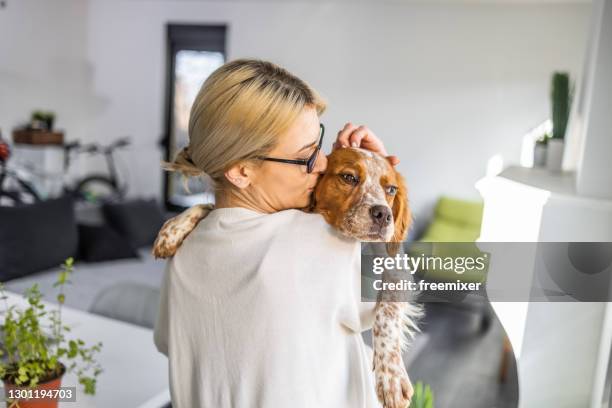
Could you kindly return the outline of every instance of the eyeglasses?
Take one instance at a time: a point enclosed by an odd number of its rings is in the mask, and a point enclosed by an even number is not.
[[[258,159],[263,160],[284,163],[302,165],[306,165],[308,173],[312,173],[315,164],[319,153],[321,149],[325,129],[324,125],[320,122],[320,136],[318,144],[315,150],[311,156],[307,159],[284,159],[268,157],[258,157]]]

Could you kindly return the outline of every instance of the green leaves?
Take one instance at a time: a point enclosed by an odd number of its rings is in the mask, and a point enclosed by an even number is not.
[[[76,357],[78,353],[78,349],[76,341],[70,340],[68,344],[69,344],[69,347],[67,357],[71,359]]]
[[[2,330],[0,342],[4,344],[6,359],[0,360],[0,379],[22,386],[34,387],[41,382],[56,378],[62,373],[61,358],[71,360],[71,364],[66,364],[66,371],[74,371],[87,394],[95,394],[96,378],[102,372],[102,368],[95,359],[95,355],[101,350],[102,344],[98,343],[88,347],[82,339],[65,340],[65,333],[70,332],[70,327],[62,324],[62,306],[65,302],[64,286],[70,282],[69,277],[73,270],[73,258],[68,258],[62,265],[62,269],[54,286],[60,289],[56,298],[58,303],[58,310],[47,310],[47,305],[42,302],[42,296],[37,283],[24,292],[29,307],[19,308],[13,305],[8,307],[4,286],[0,283],[0,300],[4,301],[4,323],[0,326]]]
[[[414,390],[414,394],[412,398],[411,403],[409,408],[433,408],[433,394],[429,385],[424,385],[422,381],[418,381],[415,386]]]
[[[95,393],[96,383],[96,379],[94,378],[87,377],[83,377],[79,379],[79,383],[83,385],[84,387],[84,392],[87,394],[93,394]]]
[[[55,282],[53,286],[55,287],[59,286],[63,286],[64,284],[69,283],[68,279],[70,274],[73,270],[73,263],[74,261],[72,257],[68,257],[65,261],[61,266],[62,269],[58,276],[58,278],[56,282]]]

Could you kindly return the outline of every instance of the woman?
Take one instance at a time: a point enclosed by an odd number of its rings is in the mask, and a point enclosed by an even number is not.
[[[255,60],[235,60],[220,67],[205,81],[192,107],[189,127],[190,143],[179,154],[170,168],[188,175],[206,174],[215,184],[215,208],[190,234],[166,267],[159,312],[154,338],[158,350],[169,356],[171,394],[174,408],[211,407],[379,407],[373,382],[371,361],[360,333],[372,326],[374,303],[360,303],[359,243],[342,237],[328,226],[320,216],[297,210],[307,206],[318,177],[326,168],[326,156],[319,153],[324,131],[318,119],[327,106],[318,94],[303,81],[272,63]],[[334,147],[360,146],[386,155],[383,145],[369,129],[348,123],[338,134]]]

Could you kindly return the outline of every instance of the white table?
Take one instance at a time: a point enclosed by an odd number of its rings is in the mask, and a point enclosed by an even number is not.
[[[168,378],[168,365],[166,356],[158,352],[153,341],[153,330],[77,310],[63,307],[62,312],[63,323],[69,325],[72,330],[66,334],[67,339],[80,338],[89,346],[99,342],[103,343],[101,352],[97,354],[97,360],[105,371],[98,376],[96,396],[85,395],[74,374],[66,374],[62,381],[62,386],[76,386],[76,402],[59,403],[61,408],[124,408],[148,408],[161,407],[170,401]],[[7,292],[9,305],[27,305],[25,299],[17,294]],[[52,311],[57,305],[44,302]]]

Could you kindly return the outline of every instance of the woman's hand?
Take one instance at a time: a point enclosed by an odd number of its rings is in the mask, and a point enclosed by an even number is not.
[[[334,150],[338,148],[351,146],[352,147],[360,147],[380,154],[386,157],[393,166],[397,165],[399,163],[399,159],[395,156],[389,156],[387,153],[383,143],[370,129],[365,126],[356,126],[349,122],[345,124],[344,128],[338,132],[336,141],[333,145]]]

